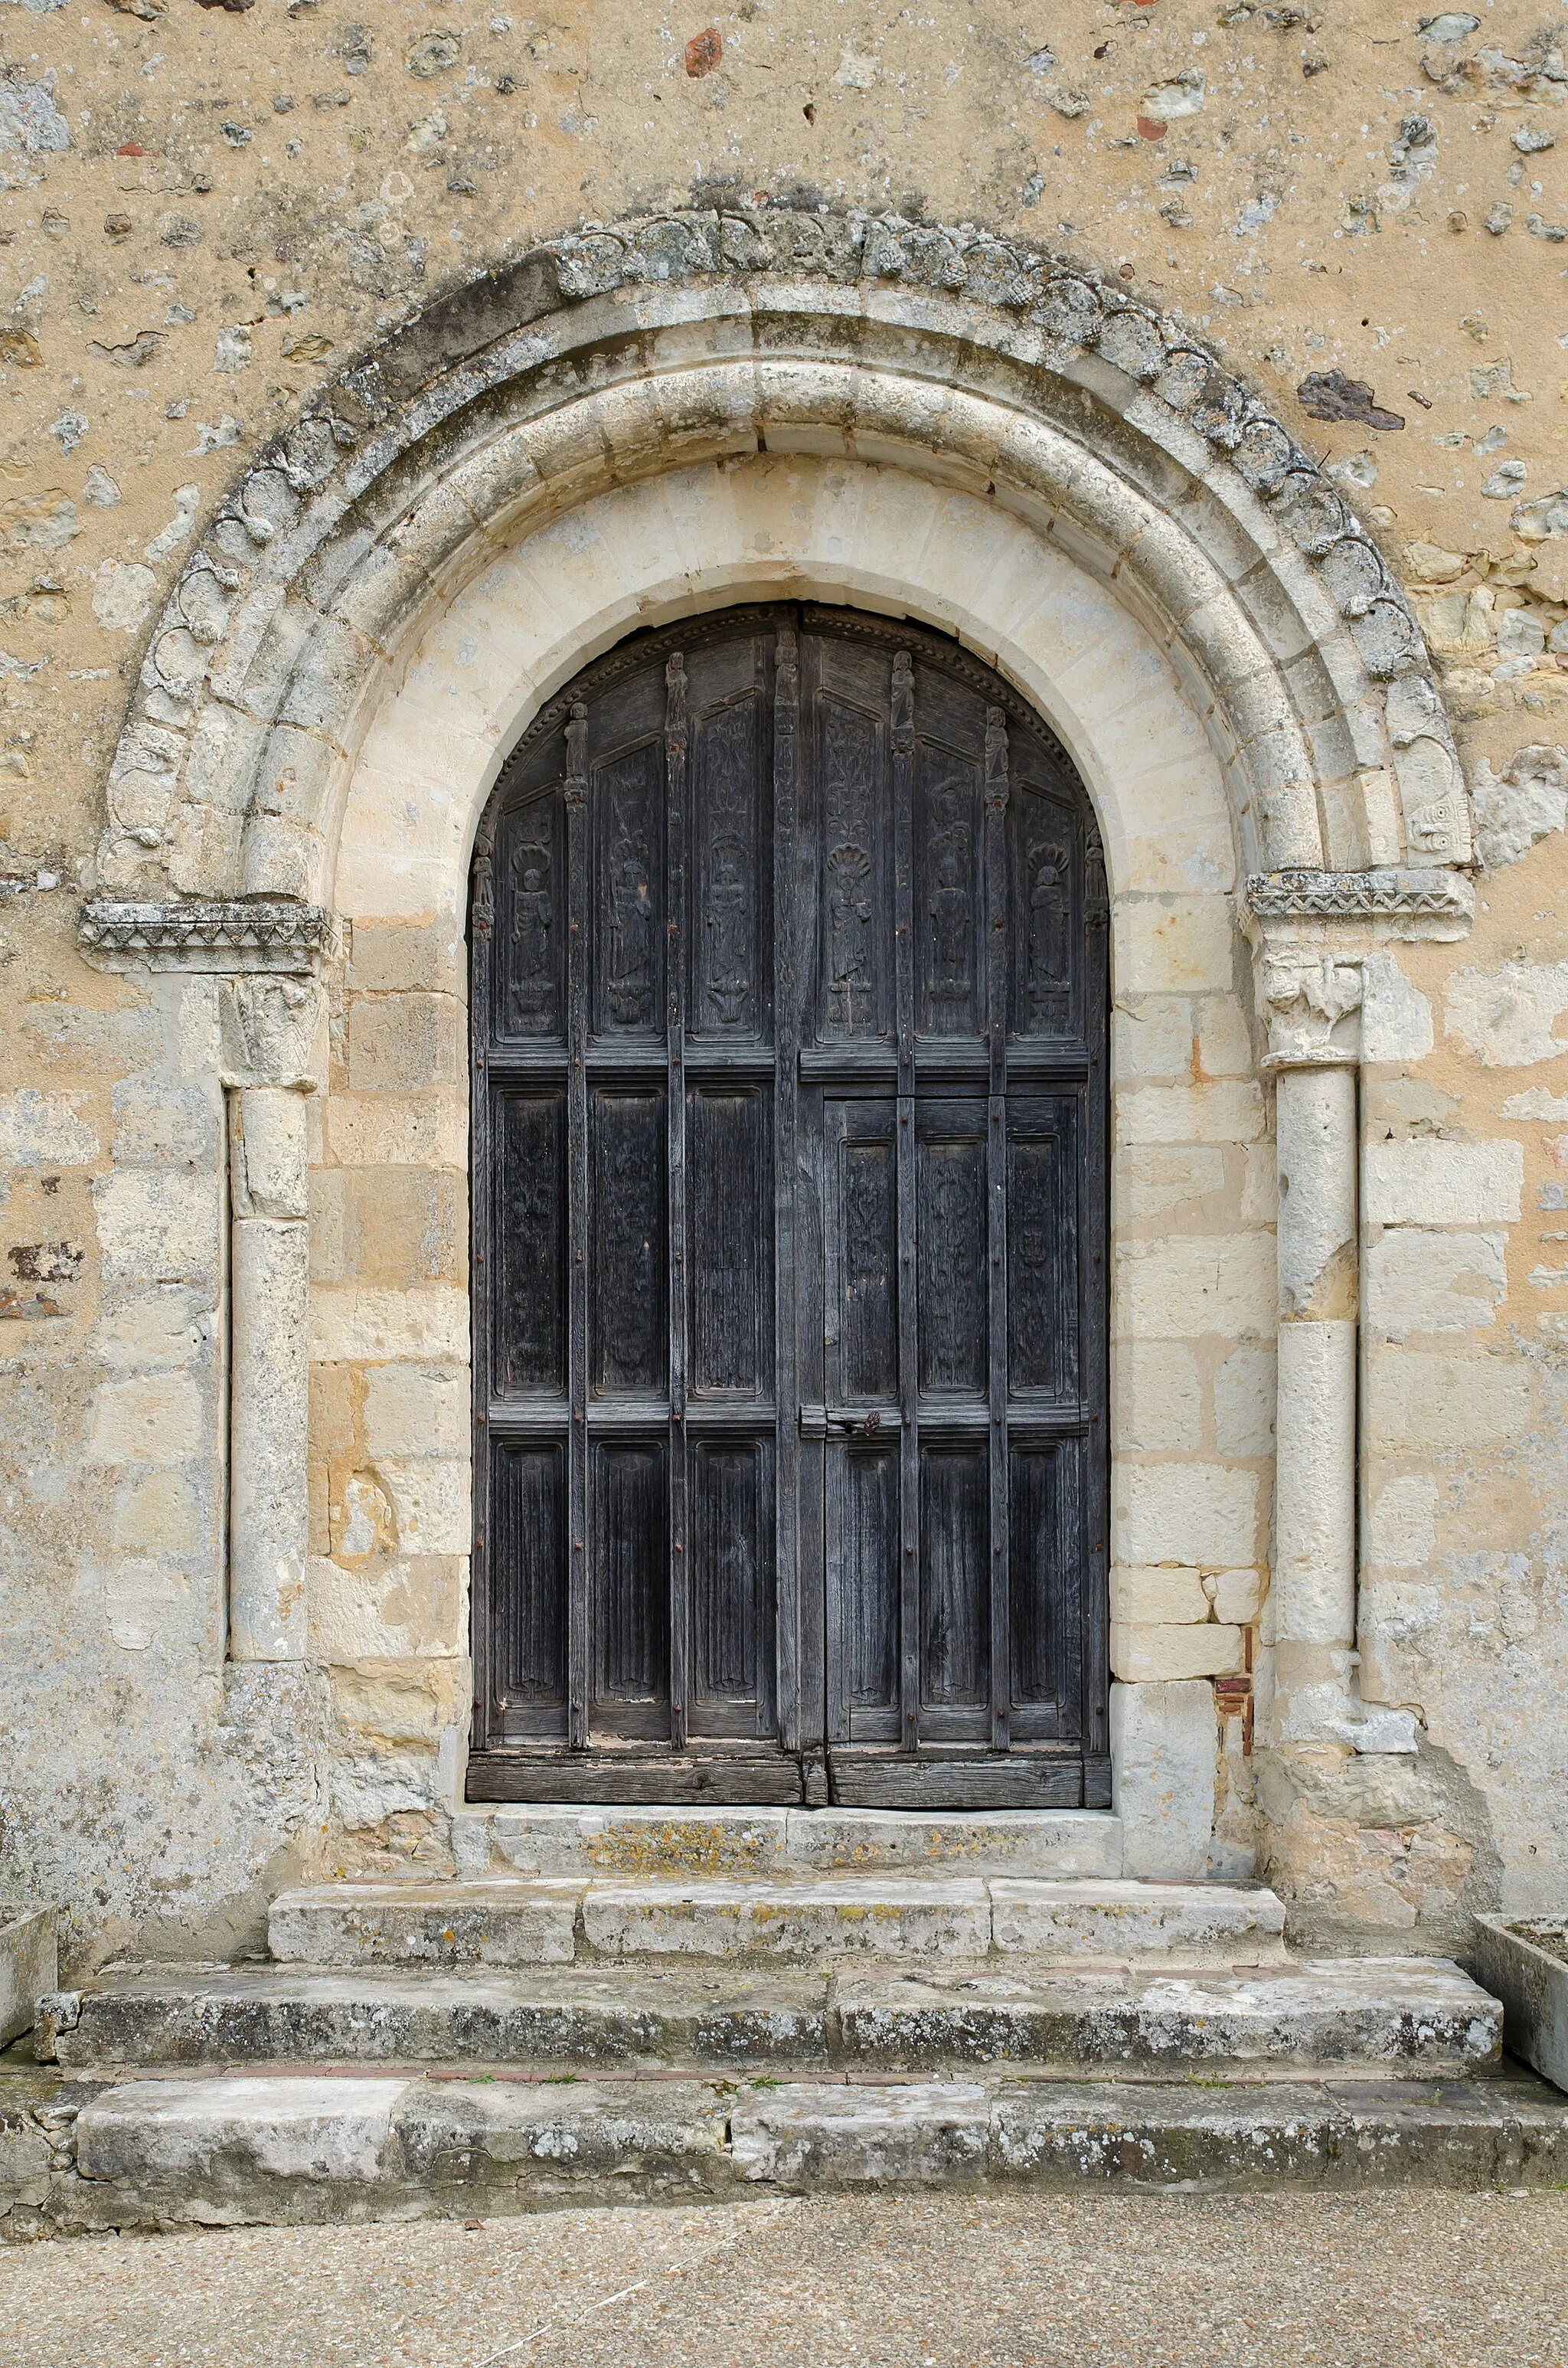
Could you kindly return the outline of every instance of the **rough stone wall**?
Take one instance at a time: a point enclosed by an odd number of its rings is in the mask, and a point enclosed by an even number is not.
[[[1562,1466],[1568,1097],[1556,1022],[1568,1005],[1568,453],[1563,434],[1568,18],[1545,0],[1428,18],[1362,0],[1329,11],[1175,0],[881,10],[764,0],[690,23],[635,0],[555,12],[321,0],[0,0],[0,1631],[6,1638],[0,1898],[62,1897],[79,1960],[125,1945],[207,1950],[253,1934],[260,1902],[292,1871],[445,1857],[439,1808],[461,1727],[461,1369],[460,1018],[449,967],[423,976],[406,927],[358,928],[336,1002],[327,1092],[312,1099],[317,1302],[343,1321],[316,1343],[311,1664],[225,1666],[222,1617],[225,1200],[213,981],[105,977],[81,962],[74,916],[104,816],[104,779],[153,616],[224,488],[326,377],[467,278],[565,228],[718,191],[898,210],[1040,239],[1199,327],[1335,476],[1416,602],[1471,777],[1482,865],[1475,931],[1461,944],[1391,947],[1372,975],[1366,1087],[1362,1697],[1420,1712],[1421,1752],[1269,1762],[1261,1782],[1266,1861],[1309,1922],[1440,1941],[1473,1904],[1559,1904],[1568,1873]],[[1268,1320],[1237,1228],[1267,1225],[1267,1118],[1228,937],[1164,975],[1118,973],[1119,1212],[1149,1229],[1119,1242],[1118,1671],[1135,1680],[1235,1676],[1266,1582]],[[1225,1723],[1217,1863],[1237,1865],[1254,1846],[1241,1717]],[[1138,1133],[1153,1095],[1183,1098],[1189,1132]],[[1196,1475],[1144,1501],[1136,1475],[1165,1458]],[[439,1137],[417,1167],[405,1154],[412,1125]]]

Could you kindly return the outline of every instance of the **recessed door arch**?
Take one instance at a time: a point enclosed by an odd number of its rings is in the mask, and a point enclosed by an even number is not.
[[[503,770],[478,834],[472,888],[475,1716],[470,1797],[1101,1804],[1107,1800],[1107,903],[1100,840],[1081,783],[1046,725],[1000,678],[943,636],[847,610],[774,605],[725,611],[627,643],[546,705]]]

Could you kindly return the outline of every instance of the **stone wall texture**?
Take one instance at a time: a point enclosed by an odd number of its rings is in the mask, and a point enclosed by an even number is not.
[[[449,1864],[468,1721],[466,861],[489,783],[537,703],[623,632],[721,600],[802,593],[908,612],[962,633],[1035,700],[1074,754],[1102,817],[1114,904],[1113,1654],[1128,1797],[1156,1804],[1144,1871],[1228,1873],[1267,1871],[1303,1930],[1449,1946],[1475,1909],[1561,1907],[1568,1874],[1568,15],[1540,0],[1423,17],[1358,0],[1332,11],[1160,0],[868,9],[766,0],[688,21],[637,0],[555,10],[321,0],[0,0],[0,1908],[59,1904],[68,1967],[128,1949],[211,1955],[255,1941],[267,1898],[300,1876]],[[1358,1028],[1359,1314],[1354,1722],[1290,1740],[1272,1587],[1278,1314],[1274,1043]],[[323,907],[321,1032],[284,1073],[249,1069],[222,967],[164,969],[82,942],[84,902],[299,898]],[[231,1525],[261,1520],[230,1471],[231,1321],[275,1324],[274,1372],[310,1365],[303,1578],[264,1658],[231,1658]],[[1409,873],[1450,884],[1284,936],[1323,975],[1281,983],[1247,872]],[[1349,1319],[1334,1273],[1313,1275],[1313,1315]]]

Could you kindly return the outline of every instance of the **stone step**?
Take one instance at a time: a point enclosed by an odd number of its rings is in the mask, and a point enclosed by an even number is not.
[[[459,1875],[481,1879],[494,1873],[593,1878],[728,1876],[838,1873],[1114,1877],[1122,1873],[1122,1827],[1118,1816],[1104,1811],[1028,1810],[930,1813],[872,1809],[695,1806],[593,1806],[505,1804],[464,1806],[453,1818],[453,1850]]]
[[[842,1874],[826,1878],[642,1878],[616,1883],[517,1877],[432,1883],[344,1882],[282,1894],[269,1910],[269,1948],[276,1962],[323,1965],[371,1964],[515,1966],[571,1963],[575,1957],[755,1959],[800,1963],[857,1955],[903,1955],[923,1961],[1023,1953],[1040,1958],[1123,1960],[1158,1954],[1187,1962],[1280,1957],[1285,1913],[1275,1895],[1259,1885],[995,1877]]]
[[[274,2074],[268,2076],[130,2080],[97,2090],[72,2082],[18,2125],[27,2183],[0,2165],[0,2220],[19,2234],[243,2224],[313,2224],[443,2215],[465,2218],[612,2201],[684,2201],[905,2186],[1055,2191],[1117,2185],[1142,2190],[1364,2190],[1397,2185],[1465,2190],[1560,2186],[1568,2177],[1568,2101],[1535,2080],[1501,2079],[1453,2088],[1431,2081],[1205,2085],[968,2079],[942,2082],[605,2080],[575,2082]]]
[[[1480,2074],[1497,2064],[1502,2009],[1454,1964],[1437,1959],[1313,1959],[1256,1970],[1080,1970],[990,1959],[919,1968],[895,1963],[747,1981],[679,1961],[667,1971],[602,1966],[466,1972],[288,1969],[147,1975],[107,1980],[74,1999],[60,1999],[38,2035],[41,2051],[71,2068],[455,2064],[470,2066],[700,2068],[902,2070],[1015,2063],[1181,2076],[1241,2065],[1280,2072],[1335,2066],[1372,2073]]]

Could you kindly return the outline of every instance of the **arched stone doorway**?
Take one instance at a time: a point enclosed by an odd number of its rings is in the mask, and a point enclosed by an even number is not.
[[[1010,687],[948,638],[849,610],[792,604],[728,610],[632,641],[545,704],[503,771],[477,835],[472,898],[475,1469],[473,1797],[793,1799],[1099,1806],[1110,1798],[1107,1725],[1107,897],[1098,827],[1057,739]]]

